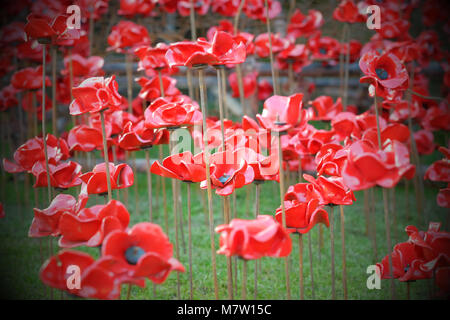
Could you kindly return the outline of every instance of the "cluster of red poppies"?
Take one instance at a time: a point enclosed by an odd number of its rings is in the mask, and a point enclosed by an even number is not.
[[[2,28],[0,75],[12,74],[9,84],[0,91],[0,108],[2,113],[18,105],[28,113],[28,140],[14,151],[14,161],[3,159],[4,170],[10,173],[31,173],[35,178],[34,187],[54,188],[61,191],[81,185],[78,198],[62,193],[56,195],[46,209],[34,208],[34,218],[28,233],[30,237],[59,237],[60,252],[46,261],[40,271],[41,280],[47,285],[83,297],[117,300],[123,283],[144,287],[146,278],[157,284],[163,283],[172,271],[185,271],[167,236],[159,226],[148,221],[129,227],[130,213],[120,201],[112,199],[111,191],[133,186],[136,174],[126,162],[125,152],[145,150],[157,145],[169,144],[170,136],[176,129],[185,128],[201,152],[194,154],[190,151],[170,154],[161,161],[148,162],[147,172],[188,183],[194,183],[225,198],[246,185],[275,181],[281,184],[281,205],[273,215],[258,215],[252,220],[223,218],[225,223],[214,228],[220,235],[220,247],[217,253],[251,260],[263,257],[287,257],[292,249],[290,233],[307,234],[318,222],[330,227],[330,217],[325,207],[352,205],[356,199],[353,192],[374,187],[393,188],[403,179],[410,180],[416,176],[419,154],[431,154],[436,148],[433,131],[450,130],[450,71],[447,52],[441,51],[437,31],[423,31],[415,40],[409,33],[411,15],[417,2],[393,1],[383,4],[370,0],[362,1],[342,0],[333,13],[333,18],[345,24],[366,23],[366,7],[375,4],[382,8],[382,25],[366,45],[347,37],[344,42],[322,35],[323,17],[318,10],[291,10],[285,34],[268,32],[257,35],[238,30],[237,23],[240,14],[267,24],[282,11],[281,2],[273,0],[220,1],[122,0],[117,14],[130,19],[136,16],[154,17],[159,14],[204,15],[211,11],[224,17],[236,17],[235,24],[226,19],[207,29],[206,37],[153,46],[147,27],[125,19],[113,26],[107,39],[109,51],[125,55],[128,77],[128,100],[120,95],[116,76],[105,77],[103,57],[91,55],[95,24],[108,10],[108,1],[77,0],[83,21],[80,29],[68,27],[66,9],[70,1],[34,1],[26,23],[15,21]],[[445,294],[449,294],[449,235],[433,223],[426,234],[411,226],[406,228],[410,241],[395,246],[392,255],[380,264],[382,278],[392,277],[408,281],[434,277]],[[327,67],[340,64],[347,74],[350,63],[358,62],[363,75],[359,82],[368,84],[368,92],[375,105],[360,114],[358,107],[347,103],[348,83],[344,85],[342,97],[319,96],[309,101],[298,90],[295,74],[317,61]],[[221,72],[233,69],[228,78],[233,98],[264,100],[261,113],[256,102],[251,113],[242,105],[242,120],[237,122],[221,117],[206,116],[203,70],[214,67],[218,76],[218,105],[223,106],[226,84]],[[450,208],[450,151],[445,147],[439,147],[447,158],[430,165],[424,179],[449,183],[438,193],[438,206]],[[431,61],[443,61],[445,100],[429,96],[429,80],[423,71]],[[271,59],[273,81],[260,80],[258,71],[243,73],[241,67],[248,59]],[[70,159],[96,150],[102,151],[105,161],[82,173],[81,165]],[[59,133],[55,108],[57,103],[67,105],[74,124],[69,132]],[[72,265],[80,266],[82,288],[67,288],[67,268]],[[51,80],[46,75],[46,61],[56,61],[57,49],[63,56],[63,69]],[[133,60],[145,75],[135,79],[142,89],[133,100],[131,81]],[[190,95],[181,93],[173,76],[186,68]],[[290,73],[285,95],[280,95],[275,69]],[[88,254],[70,249],[78,246],[101,247],[101,257],[96,260]],[[201,102],[197,103],[192,92],[191,72],[198,70]],[[42,64],[15,70],[10,62],[13,56]],[[88,199],[94,194],[108,195],[107,204],[87,207]],[[284,189],[284,171],[297,172],[299,182]],[[53,134],[46,134],[45,113],[53,108]],[[428,26],[438,14],[430,5],[423,13]],[[329,129],[316,129],[312,121],[324,121]],[[52,100],[45,94],[47,85],[53,88]],[[307,87],[309,95],[315,90],[311,82]],[[38,119],[43,123],[42,132],[38,128]],[[412,121],[420,128],[414,132]],[[0,202],[0,218],[4,215]]]

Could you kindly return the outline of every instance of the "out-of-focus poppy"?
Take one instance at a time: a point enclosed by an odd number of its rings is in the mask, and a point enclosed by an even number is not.
[[[111,32],[108,36],[107,40],[110,47],[106,50],[113,50],[117,52],[121,52],[132,53],[138,47],[144,45],[150,45],[151,41],[147,30],[144,26],[137,24],[131,21],[121,20],[118,24],[112,27]]]
[[[285,257],[289,255],[292,249],[292,243],[288,233],[272,216],[266,215],[259,215],[256,219],[252,220],[234,219],[228,224],[219,225],[215,229],[216,233],[220,233],[220,247],[217,253],[229,256],[237,256],[247,260],[259,259],[263,257]]]

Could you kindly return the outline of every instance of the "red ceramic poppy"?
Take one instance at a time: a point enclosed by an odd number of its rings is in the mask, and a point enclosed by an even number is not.
[[[351,0],[344,0],[339,3],[339,4],[337,8],[333,11],[333,18],[339,21],[343,22],[352,23],[365,22],[366,18],[366,17],[359,12],[359,9],[355,3]]]
[[[315,155],[319,151],[323,144],[331,142],[334,135],[334,131],[321,130],[317,129],[313,126],[307,123],[301,130],[297,130],[297,132],[289,136],[289,141],[287,142],[283,139],[287,139],[282,137],[282,147],[287,146],[294,146],[296,152],[300,155]]]
[[[210,6],[211,0],[178,0],[177,3],[177,7],[178,11],[181,16],[189,16],[190,14],[191,4],[192,6],[193,4],[195,13],[199,15],[205,15],[208,11]]]
[[[121,263],[122,267],[128,270],[128,275],[133,278],[147,278],[155,283],[160,284],[164,282],[171,271],[185,272],[185,269],[181,263],[172,256],[173,252],[173,247],[168,238],[159,226],[151,223],[143,222],[133,226],[128,232],[117,230],[109,234],[104,240],[102,247],[102,256],[111,256]]]
[[[63,162],[55,165],[49,163],[49,168],[50,182],[52,187],[60,189],[68,189],[68,188],[80,185],[82,181],[80,180],[81,170],[81,165],[72,161],[67,162]],[[48,186],[47,173],[45,162],[37,162],[32,166],[31,173],[36,177],[36,181],[33,187],[44,187]]]
[[[140,46],[146,45],[150,45],[151,41],[147,30],[144,26],[137,24],[131,21],[121,20],[118,24],[112,27],[111,32],[108,36],[107,40],[110,47],[106,50],[113,50],[117,52],[124,52],[133,53],[134,49]]]
[[[257,91],[258,92],[257,96],[258,100],[265,100],[269,98],[269,97],[273,95],[273,87],[271,83],[269,81],[265,80],[262,80],[258,82]]]
[[[232,35],[221,31],[217,31],[213,38],[212,42],[208,42],[204,39],[200,38],[195,42],[189,42],[187,41],[171,44],[166,54],[166,58],[170,66],[185,66],[189,67],[203,65],[209,65],[238,64],[244,62],[246,57],[246,47],[244,43],[235,41]]]
[[[436,147],[436,145],[434,142],[434,137],[432,132],[428,130],[424,129],[415,132],[414,135],[415,143],[416,141],[417,151],[421,154],[427,155],[433,153]]]
[[[305,234],[311,230],[317,223],[322,223],[329,227],[329,222],[328,213],[319,205],[319,201],[316,199],[311,199],[304,202],[299,202],[298,200],[288,201],[283,202],[285,203],[286,226],[288,229],[301,234]],[[276,211],[276,219],[280,224],[282,221],[282,210],[280,206]]]
[[[34,217],[31,224],[28,234],[29,237],[34,237],[57,236],[60,234],[59,227],[59,223],[61,215],[65,212],[69,212],[72,213],[76,211],[77,205],[77,200],[73,196],[66,194],[58,194],[52,201],[49,207],[45,209],[34,208]]]
[[[288,69],[291,63],[293,71],[297,73],[301,72],[303,68],[311,64],[311,62],[309,59],[309,51],[305,45],[301,44],[290,44],[287,48],[281,51],[276,57],[277,66],[281,69],[286,70]]]
[[[58,44],[58,42],[78,37],[80,35],[76,29],[69,29],[67,26],[68,15],[51,15],[55,18],[51,19],[48,17],[32,13],[27,18],[27,24],[25,25],[24,30],[28,39],[36,39],[40,42],[45,43],[49,43]]]
[[[396,244],[391,255],[392,263],[392,269],[393,277],[402,281],[409,281],[432,278],[432,273],[429,271],[423,271],[422,265],[423,261],[421,256],[416,253],[414,244],[407,242]],[[386,256],[381,263],[377,263],[377,267],[379,268],[381,279],[390,279],[389,256]]]
[[[401,19],[398,12],[394,13],[391,11],[388,12],[384,11],[384,16],[387,17],[392,14],[394,15],[390,18],[386,18],[381,20],[381,27],[376,30],[381,37],[385,39],[389,39],[398,38],[402,40],[404,39],[408,39],[407,35],[409,34],[410,22],[406,19]]]
[[[314,191],[319,201],[319,205],[351,205],[356,199],[353,193],[344,183],[342,177],[328,177],[320,176],[316,179],[310,175],[306,174],[303,174],[303,178],[307,181],[312,184]]]
[[[24,29],[25,25],[23,22],[17,21],[13,21],[2,27],[0,31],[1,43],[5,45],[5,46],[9,44],[20,43],[24,41]]]
[[[246,0],[245,5],[244,3],[243,11],[245,15],[252,19],[259,20],[265,23],[266,22],[267,12],[265,4],[265,0]],[[267,0],[268,7],[268,11],[269,19],[272,19],[276,17],[281,13],[282,7],[280,2],[275,0]]]
[[[270,51],[269,42],[269,38],[268,33],[259,34],[255,39],[254,43],[255,47],[255,53],[261,58],[265,58],[269,57]],[[278,33],[271,33],[272,51],[274,55],[289,47],[289,42]]]
[[[96,247],[102,244],[103,240],[107,235],[115,230],[125,230],[128,226],[130,217],[128,211],[120,201],[112,200],[105,205],[98,205],[88,208],[82,209],[76,213],[70,212],[66,212],[62,213],[59,223],[59,229],[61,236],[59,240],[59,246],[66,248],[71,248],[84,245],[90,247]]]
[[[384,100],[382,104],[383,108],[388,109],[393,109],[389,116],[389,122],[401,122],[408,119],[410,117],[413,119],[419,116],[420,108],[419,103],[413,98],[412,102],[405,100],[396,100],[394,101]]]
[[[335,143],[331,143],[327,144],[324,144],[321,148],[317,153],[315,158],[317,165],[317,171],[318,175],[324,175],[322,174],[333,176],[340,176],[342,168],[347,158],[348,149],[343,147],[339,144]]]
[[[361,83],[368,83],[374,86],[377,96],[386,97],[392,94],[392,91],[407,89],[409,76],[405,67],[397,57],[397,56],[391,53],[379,54],[375,52],[368,52],[361,57],[359,64],[360,68],[365,75],[360,80]]]
[[[415,175],[415,166],[410,164],[409,159],[409,151],[405,145],[397,141],[386,141],[383,145],[383,150],[379,150],[373,143],[367,140],[360,140],[353,143],[349,148],[348,158],[342,170],[342,175],[345,184],[353,190],[360,190],[369,188],[375,185],[378,185],[387,188],[391,188],[397,184],[399,180],[403,177],[410,179]]]
[[[230,17],[234,17],[237,13],[239,6],[239,2],[237,1],[223,0],[216,0],[211,2],[211,8],[212,12],[217,13],[223,16]],[[227,20],[221,20],[220,23],[224,21],[229,21]]]
[[[305,112],[303,109],[303,94],[295,94],[287,97],[275,95],[265,101],[262,114],[256,116],[261,126],[265,129],[269,129],[275,131],[286,131],[306,121],[304,118]]]
[[[349,56],[349,63],[353,63],[359,60],[362,47],[362,44],[358,41],[353,39],[346,43],[342,43],[341,46],[341,55],[346,55],[350,49]]]
[[[425,173],[424,178],[433,181],[437,181],[450,182],[450,150],[444,147],[439,147],[439,151],[444,154],[446,158],[441,160],[436,161],[430,165]]]
[[[381,130],[380,135],[382,146],[387,140],[395,141],[393,140],[405,143],[409,142],[410,138],[410,132],[407,126],[403,124],[399,123],[393,123],[395,124],[390,124]],[[374,146],[379,147],[378,140],[378,134],[376,128],[368,128],[363,134],[362,139],[370,141]]]
[[[259,259],[263,257],[286,257],[291,253],[292,247],[292,243],[289,234],[272,216],[266,215],[259,215],[256,219],[252,220],[234,219],[228,224],[219,225],[214,230],[220,234],[219,244],[221,248],[216,252],[228,256],[237,256],[246,260],[250,260]]]
[[[178,69],[169,67],[165,55],[169,47],[169,46],[164,43],[159,43],[154,47],[144,46],[137,48],[134,52],[139,59],[138,67],[138,71],[142,70],[146,71],[147,75],[152,76],[156,76],[154,69],[159,70],[164,74],[171,74],[175,73]]]
[[[235,189],[240,188],[253,182],[254,178],[254,172],[252,167],[248,165],[244,158],[239,157],[238,152],[230,150],[222,152],[218,152],[210,156],[210,173],[211,185],[213,189],[216,189],[216,194],[223,196],[227,196],[233,193]],[[207,189],[207,181],[205,180],[201,182],[200,188]]]
[[[45,157],[43,147],[43,142],[42,138],[32,138],[19,147],[15,152],[13,158],[14,156],[15,163],[4,159],[3,162],[5,171],[12,173],[16,173],[25,171],[30,172],[35,163],[40,162],[45,164]],[[68,159],[69,155],[69,149],[65,140],[63,139],[58,139],[54,136],[48,133],[47,138],[47,151],[49,164],[56,165],[59,161]]]
[[[335,133],[339,138],[339,140],[343,140],[349,137],[353,136],[357,138],[361,138],[361,130],[358,124],[356,115],[350,112],[341,112],[335,116],[331,121],[331,126]]]
[[[38,90],[34,91],[28,91],[23,95],[21,103],[21,107],[27,112],[31,113],[32,114],[36,113],[39,120],[42,121],[42,90]],[[52,106],[52,102],[49,98],[47,94],[46,93],[45,105],[45,109],[46,111],[51,110]],[[33,100],[34,98],[34,103]],[[35,104],[34,106],[33,103]]]
[[[302,14],[300,10],[296,9],[293,14],[289,22],[287,30],[288,35],[294,38],[302,37],[307,37],[311,35],[319,29],[323,25],[324,21],[322,14],[316,10],[309,10],[307,15]]]
[[[136,15],[141,15],[145,17],[151,15],[153,10],[156,5],[156,1],[152,0],[120,0],[120,9],[116,12],[120,15],[123,15],[127,17],[132,17]]]
[[[446,188],[440,189],[438,194],[437,197],[437,204],[442,207],[446,208],[450,208],[450,183],[448,183]]]
[[[11,79],[11,83],[16,89],[23,90],[29,90],[38,89],[42,88],[42,77],[43,73],[42,66],[39,66],[35,68],[29,67],[25,68],[18,71],[13,74]],[[46,86],[51,86],[50,78],[46,77]]]
[[[68,139],[67,141],[71,152],[76,151],[89,152],[96,149],[101,149],[103,145],[103,139],[101,130],[98,128],[92,127],[85,125],[77,125],[70,130],[68,135]]]
[[[125,150],[134,151],[151,147],[154,145],[160,144],[168,140],[169,132],[166,130],[156,130],[145,127],[143,119],[135,124],[130,121],[127,122],[122,133],[119,137],[118,142],[119,147]]]
[[[174,13],[177,9],[177,4],[178,0],[159,0],[159,5],[162,10],[168,13]]]
[[[424,116],[421,120],[421,124],[423,127],[425,129],[433,131],[438,130],[443,130],[450,131],[450,108],[448,104],[444,101],[437,106],[433,106],[427,109]]]
[[[97,77],[89,78],[83,81],[79,86],[72,89],[72,92],[74,99],[69,107],[71,115],[78,115],[86,113],[93,113],[105,110],[109,108],[115,110],[119,109],[121,104],[121,97],[118,91],[118,85],[115,79],[115,74],[109,78]]]
[[[335,65],[338,63],[341,50],[341,44],[335,39],[331,37],[326,36],[322,36],[320,32],[317,32],[308,39],[307,46],[310,51],[313,58],[322,61],[324,65],[328,64],[331,65]]]
[[[138,78],[136,82],[142,87],[139,93],[139,97],[144,100],[151,101],[163,96],[160,88],[160,81],[157,75],[151,79],[146,79],[148,78],[142,77]],[[170,96],[179,95],[180,91],[176,87],[176,79],[166,76],[162,76],[162,80],[164,91],[164,96]]]
[[[61,74],[66,76],[69,75],[70,63],[72,64],[72,75],[75,77],[92,77],[103,76],[104,72],[102,68],[104,64],[104,58],[97,56],[84,57],[78,54],[74,54],[72,55],[64,57],[64,65],[65,69],[61,70]]]
[[[279,181],[279,164],[278,149],[273,148],[267,156],[262,155],[255,150],[251,148],[252,143],[249,143],[250,148],[246,146],[238,149],[234,149],[237,154],[239,158],[243,158],[249,166],[251,166],[254,172],[254,180],[256,183],[271,180]]]
[[[4,208],[2,203],[0,201],[0,219],[5,217],[5,213]]]
[[[0,91],[0,111],[5,111],[10,108],[17,105],[18,103],[17,97],[16,97],[18,90],[11,85],[10,85],[3,87]]]
[[[162,176],[168,178],[172,178],[180,180],[186,182],[191,182],[193,183],[200,182],[206,179],[205,165],[203,161],[203,154],[199,154],[194,157],[190,151],[187,151],[182,153],[172,155],[164,159],[161,164],[156,160],[152,165],[150,171],[154,174]]]
[[[310,102],[316,114],[313,120],[331,120],[335,118],[338,114],[342,112],[343,109],[340,96],[335,103],[330,96],[320,96]]]
[[[251,96],[256,92],[257,82],[257,77],[258,73],[255,71],[256,72],[251,72],[245,75],[242,80],[243,84],[244,97],[247,98]],[[234,72],[229,75],[228,80],[229,83],[232,90],[232,96],[235,97],[240,97],[237,75],[235,72]]]
[[[34,41],[29,41],[21,43],[17,46],[17,57],[20,59],[28,59],[38,63],[42,63],[43,55],[43,45],[39,44],[37,40],[32,40]],[[50,56],[47,50],[45,60],[46,58],[46,62],[50,62]]]
[[[100,163],[94,167],[92,171],[84,174],[79,177],[83,182],[82,189],[82,193],[93,194],[103,194],[107,193],[107,185],[106,168],[105,163]],[[111,186],[112,189],[120,189],[128,187],[134,184],[134,175],[132,170],[127,164],[123,163],[116,166],[112,163],[109,163],[109,166]]]
[[[159,128],[164,128],[186,126],[192,125],[199,120],[201,113],[196,105],[190,103],[183,100],[173,102],[166,98],[157,98],[145,111],[145,126],[152,129]]]

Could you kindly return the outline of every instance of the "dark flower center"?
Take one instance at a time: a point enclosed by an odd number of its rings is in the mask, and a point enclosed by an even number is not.
[[[145,252],[141,247],[135,246],[130,246],[125,252],[125,258],[128,263],[132,265],[136,265],[139,260],[141,256],[145,254]]]
[[[320,47],[319,52],[324,55],[327,54],[327,49],[325,48],[321,48]]]
[[[388,79],[389,74],[388,73],[385,69],[381,68],[377,68],[375,71],[377,75],[381,80],[385,80]]]
[[[410,267],[410,266],[411,265],[407,264],[404,269],[404,272],[407,273]]]
[[[230,176],[229,174],[225,174],[218,178],[218,179],[221,183],[225,183],[229,178]]]

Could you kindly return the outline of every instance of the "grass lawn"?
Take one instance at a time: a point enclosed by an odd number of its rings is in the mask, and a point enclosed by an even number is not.
[[[40,240],[46,257],[50,256],[47,250],[48,239],[34,239],[26,237],[33,215],[32,207],[22,208],[22,214],[18,212],[16,193],[12,179],[8,180],[4,201],[6,217],[0,220],[0,276],[2,297],[20,299],[49,299],[50,291],[39,280],[38,273],[41,265],[40,256]],[[345,207],[345,231],[349,299],[390,299],[389,280],[382,280],[381,289],[367,290],[366,282],[369,275],[366,271],[368,266],[374,264],[374,256],[370,239],[365,233],[364,197],[362,192],[356,192],[357,201],[351,206]],[[194,288],[194,299],[214,299],[214,295],[209,234],[201,195],[198,186],[193,185],[192,194],[193,268]],[[319,227],[317,226],[311,231],[315,294],[316,299],[331,299],[330,244],[329,229],[323,227],[323,247],[319,251]],[[258,279],[258,299],[286,299],[284,267],[284,259],[270,258],[263,258]],[[395,191],[396,201],[396,224],[392,226],[392,244],[408,240],[404,230],[405,226],[412,224],[423,230],[425,225],[418,223],[414,190],[411,182],[407,196],[404,184],[398,186]],[[130,225],[148,220],[148,205],[145,174],[141,173],[138,176],[138,211],[135,203],[134,186],[129,189],[129,210],[131,217]],[[176,274],[172,273],[164,284],[156,286],[156,295],[153,295],[152,284],[147,280],[147,288],[143,289],[133,286],[130,299],[176,299]],[[379,262],[387,253],[385,235],[382,195],[381,189],[377,188],[375,192],[376,218],[376,237]],[[254,213],[255,186],[251,185],[247,188],[237,190],[236,199],[236,213],[238,218],[250,218]],[[269,182],[262,185],[261,198],[261,214],[273,215],[279,204],[279,188],[275,183]],[[334,211],[335,218],[336,294],[338,299],[343,298],[342,279],[341,238],[339,212],[338,206]],[[447,212],[442,208],[438,207],[435,200],[438,188],[425,185],[425,210],[429,221],[445,221]],[[290,258],[290,280],[292,299],[299,299],[299,271],[298,240],[297,235],[292,235],[293,249]],[[221,299],[227,299],[226,261],[225,256],[217,255],[217,268],[219,283],[219,295]],[[428,299],[433,288],[432,282],[427,280],[411,283],[411,297],[417,299]],[[304,263],[305,299],[312,299],[308,245],[308,236],[304,235]],[[181,261],[186,268],[186,273],[180,274],[181,286],[181,297],[185,299],[189,298],[188,255],[181,245]],[[166,180],[170,239],[174,243],[174,229],[170,180]],[[248,267],[247,298],[254,298],[254,269],[255,263],[250,261]],[[222,223],[222,202],[219,196],[213,195],[215,226]],[[187,247],[187,232],[186,185],[182,184],[184,238]],[[154,199],[154,220],[164,228],[164,217],[161,203],[157,204]],[[241,298],[242,261],[237,259],[237,283],[235,298]],[[397,298],[406,299],[406,284],[396,281],[396,290]],[[153,191],[162,199],[161,186],[153,175]],[[95,257],[99,257],[99,249],[80,247],[79,250],[86,251]],[[105,201],[102,197],[94,196],[89,201],[88,206]],[[23,181],[20,181],[19,197],[24,197]],[[126,298],[127,286],[122,285],[122,298]],[[53,238],[53,251],[57,251],[57,241]],[[61,293],[54,290],[54,298],[61,298]],[[45,190],[40,190],[41,204]],[[120,199],[124,200],[124,191],[120,191]],[[64,293],[64,299],[74,299]],[[217,250],[219,236],[215,236]],[[29,203],[33,202],[32,190]]]

